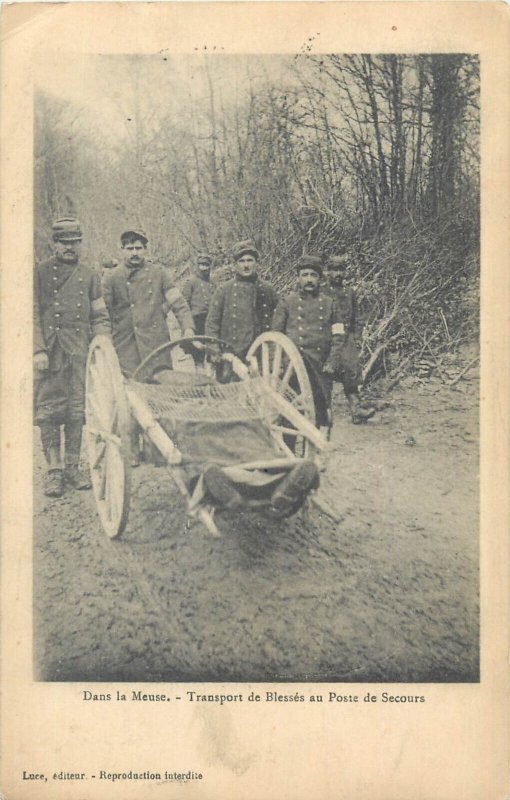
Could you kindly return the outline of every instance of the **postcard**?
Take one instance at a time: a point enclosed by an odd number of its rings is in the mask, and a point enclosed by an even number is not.
[[[507,797],[508,583],[508,407],[509,15],[504,3],[408,2],[86,3],[11,4],[3,9],[2,86],[2,796],[9,800],[132,798],[434,800]]]

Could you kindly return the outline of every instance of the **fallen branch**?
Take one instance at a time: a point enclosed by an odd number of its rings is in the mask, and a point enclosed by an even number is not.
[[[477,356],[469,362],[464,368],[448,385],[451,389],[461,379],[472,366],[479,362],[480,358],[481,357]]]
[[[408,313],[409,322],[416,334],[425,346],[429,352],[435,364],[440,377],[444,383],[447,383],[446,377],[442,369],[442,366],[433,350],[428,341],[420,332],[416,327],[412,321],[410,314]]]
[[[387,342],[380,343],[372,354],[369,360],[365,366],[362,371],[362,383],[364,384],[370,373],[387,345]]]

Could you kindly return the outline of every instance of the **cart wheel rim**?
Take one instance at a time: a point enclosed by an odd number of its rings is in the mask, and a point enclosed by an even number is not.
[[[131,469],[130,462],[130,416],[124,386],[124,382],[116,353],[110,340],[103,336],[97,336],[91,344],[87,363],[86,384],[86,432],[91,480],[99,516],[104,530],[111,539],[121,534],[128,523]]]

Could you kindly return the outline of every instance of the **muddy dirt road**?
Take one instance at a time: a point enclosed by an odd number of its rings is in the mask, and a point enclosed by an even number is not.
[[[181,501],[164,469],[145,465],[134,471],[130,522],[120,541],[109,541],[102,532],[91,492],[69,492],[60,500],[48,500],[41,492],[42,458],[36,444],[34,547],[34,621],[35,677],[40,680],[71,681],[477,681],[478,669],[478,381],[472,377],[451,389],[435,381],[400,388],[385,399],[390,403],[366,426],[351,425],[340,392],[336,399],[336,425],[320,492],[340,511],[340,525],[314,510],[307,528],[299,515],[286,523],[274,523],[253,515],[219,517],[224,537],[212,540],[198,524],[186,522]]]

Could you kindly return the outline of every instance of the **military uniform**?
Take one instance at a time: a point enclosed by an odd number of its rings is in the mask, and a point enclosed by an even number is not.
[[[328,411],[331,401],[332,377],[324,372],[325,364],[336,363],[341,345],[339,335],[342,329],[337,309],[332,298],[319,291],[310,293],[300,290],[288,295],[280,300],[274,313],[272,324],[272,329],[286,334],[294,343],[303,355],[311,382],[317,414],[317,426],[328,425]]]
[[[104,297],[110,314],[113,330],[113,339],[122,369],[126,374],[131,374],[148,355],[159,346],[169,341],[169,334],[164,309],[165,300],[183,328],[193,329],[193,321],[189,307],[179,290],[174,285],[167,269],[161,265],[144,262],[139,268],[130,268],[122,264],[110,270],[104,277],[103,286]],[[171,365],[167,353],[161,360],[162,365]]]
[[[286,333],[301,351],[321,369],[330,355],[332,339],[332,326],[339,322],[338,313],[332,299],[320,291],[313,294],[309,294],[303,291],[296,291],[281,299],[273,315],[272,329]]]
[[[215,288],[211,282],[208,274],[204,275],[198,273],[188,279],[184,285],[182,291],[183,296],[189,305],[194,322],[195,332],[199,335],[205,334],[205,323],[211,300],[213,296]]]
[[[117,266],[119,262],[115,259],[106,259],[102,261],[101,270],[101,279],[103,280],[108,271],[112,269]]]
[[[101,291],[99,274],[86,265],[79,263],[77,245],[82,239],[80,224],[73,217],[56,220],[53,226],[53,237],[57,254],[36,267],[34,273],[33,310],[34,390],[34,423],[39,426],[44,454],[49,468],[45,484],[45,494],[59,497],[63,490],[63,479],[79,490],[90,488],[90,481],[78,468],[84,419],[86,363],[90,339],[97,334],[111,334],[111,325]],[[65,439],[65,469],[62,473],[60,425],[64,425]]]
[[[276,292],[269,283],[255,276],[249,279],[244,279],[236,275],[234,278],[218,286],[212,298],[205,326],[206,335],[219,338],[231,345],[236,355],[243,357],[256,337],[262,332],[270,329],[272,314],[277,302]]]
[[[344,327],[344,340],[335,370],[334,379],[342,383],[351,411],[352,420],[354,424],[364,423],[375,414],[375,407],[361,407],[358,392],[358,386],[362,381],[358,346],[357,340],[363,326],[359,318],[357,298],[354,289],[344,286],[343,277],[348,265],[348,257],[346,253],[342,255],[333,255],[328,258],[327,265],[329,272],[329,283],[323,288],[333,299],[338,310],[339,318]]]
[[[324,292],[334,299],[340,321],[344,326],[344,340],[339,357],[339,363],[335,378],[342,383],[346,396],[358,392],[358,386],[361,381],[361,372],[358,347],[356,339],[359,334],[358,307],[355,291],[349,287],[334,287],[328,284],[322,288]]]
[[[84,422],[85,369],[89,343],[93,336],[100,333],[110,334],[111,328],[105,304],[102,298],[99,274],[83,264],[61,264],[53,257],[36,267],[34,278],[34,353],[47,352],[49,360],[49,370],[36,380],[35,395],[35,424],[47,421],[63,424],[69,419]]]

